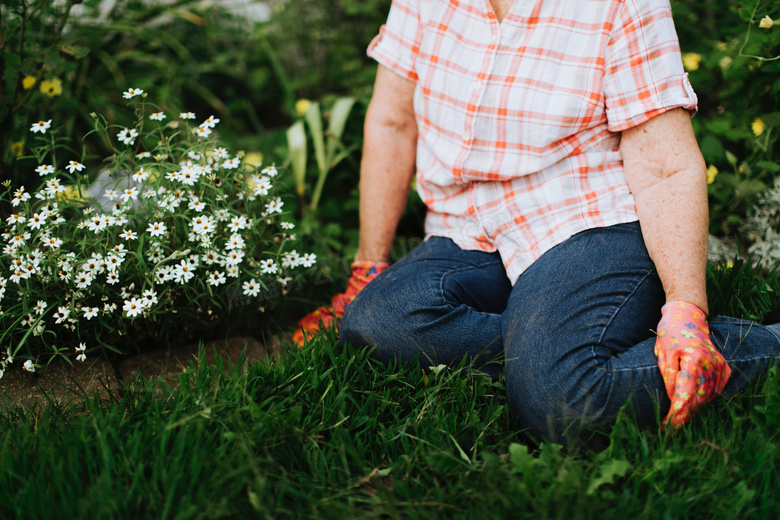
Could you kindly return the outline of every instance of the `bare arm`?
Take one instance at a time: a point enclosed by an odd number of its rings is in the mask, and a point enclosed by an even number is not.
[[[636,200],[637,210],[645,244],[655,264],[666,294],[666,301],[683,301],[694,304],[707,313],[708,309],[705,280],[707,252],[708,224],[709,220],[705,163],[701,155],[692,129],[688,112],[681,108],[666,112],[641,125],[623,132],[620,148],[623,157],[626,180]]]
[[[360,229],[359,248],[355,260],[379,262],[388,260],[395,232],[406,202],[411,180],[415,167],[417,131],[413,106],[414,84],[381,65],[378,70],[373,94],[366,117],[364,132],[364,142],[360,181]]]

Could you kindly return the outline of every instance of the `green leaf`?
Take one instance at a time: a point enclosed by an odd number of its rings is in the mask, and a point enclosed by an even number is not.
[[[599,476],[592,480],[586,493],[587,495],[591,495],[601,486],[605,484],[613,484],[616,478],[624,477],[631,468],[631,466],[629,462],[625,460],[617,460],[613,459],[606,462],[600,467]]]
[[[345,126],[356,99],[349,97],[343,97],[338,99],[331,110],[328,128],[328,157],[331,168],[333,165],[333,160],[336,148],[340,145]]]
[[[513,465],[513,471],[519,473],[528,474],[532,472],[534,468],[540,464],[539,460],[530,454],[527,446],[517,443],[511,443],[509,449],[510,459]]]
[[[734,154],[727,150],[725,150],[725,157],[729,164],[736,168],[738,160],[736,156]]]
[[[17,54],[9,52],[2,52],[2,58],[5,63],[4,71],[5,77],[5,99],[8,104],[12,104],[16,93],[17,86],[19,75],[20,58]]]
[[[780,171],[780,165],[774,162],[770,161],[758,161],[756,164],[757,167],[768,171],[774,173]]]
[[[303,196],[305,189],[305,178],[307,157],[306,138],[303,122],[299,120],[290,127],[286,133],[290,160],[296,184],[296,189],[299,196]]]
[[[780,112],[772,112],[765,114],[761,115],[760,118],[765,125],[770,126],[780,126]]]
[[[310,105],[304,115],[311,135],[315,153],[315,157],[320,175],[327,171],[327,164],[325,152],[325,146],[323,129],[322,124],[322,118],[319,103],[315,102]]]

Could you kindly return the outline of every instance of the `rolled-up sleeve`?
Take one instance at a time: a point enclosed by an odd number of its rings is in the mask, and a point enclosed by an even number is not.
[[[373,39],[368,48],[367,55],[406,79],[415,82],[419,79],[415,70],[415,64],[420,47],[421,36],[420,9],[420,0],[393,0],[386,24],[382,26],[378,35]]]
[[[618,13],[612,29],[607,51],[603,87],[609,131],[618,132],[638,125],[672,108],[682,107],[694,113],[697,107],[697,98],[683,68],[678,38],[674,27],[669,0],[625,0]]]

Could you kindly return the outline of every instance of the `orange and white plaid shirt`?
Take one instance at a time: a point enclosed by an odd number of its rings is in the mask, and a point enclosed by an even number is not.
[[[500,24],[488,0],[393,0],[388,20],[368,49],[369,56],[415,84],[414,105],[418,129],[417,162],[417,190],[428,208],[425,226],[427,236],[450,236],[462,249],[499,251],[512,284],[543,253],[580,231],[637,220],[635,202],[625,180],[619,146],[621,132],[676,106],[695,111],[697,99],[684,72],[668,0],[517,0]]]

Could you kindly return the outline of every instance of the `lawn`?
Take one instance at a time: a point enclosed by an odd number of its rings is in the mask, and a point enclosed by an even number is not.
[[[780,466],[780,375],[776,370],[740,398],[715,402],[675,436],[637,429],[628,417],[620,421],[603,449],[568,452],[559,445],[534,442],[523,434],[508,413],[503,382],[453,369],[423,372],[418,363],[385,367],[372,359],[369,351],[342,347],[332,338],[323,338],[272,363],[206,366],[202,361],[180,377],[178,388],[156,381],[136,381],[111,403],[90,399],[67,406],[42,403],[33,409],[7,408],[1,413],[0,476],[0,517],[5,518],[471,518],[706,518],[715,517],[776,518],[780,511],[778,473]]]

